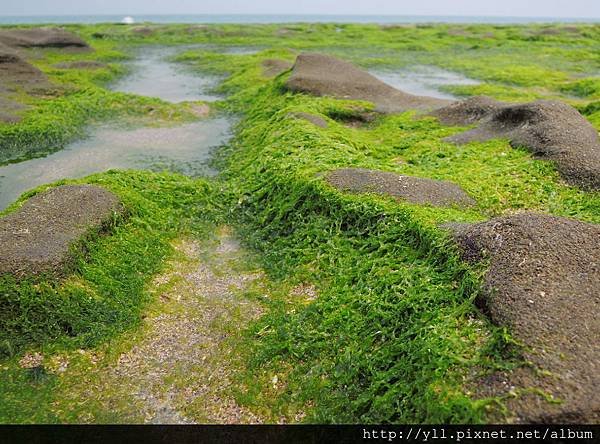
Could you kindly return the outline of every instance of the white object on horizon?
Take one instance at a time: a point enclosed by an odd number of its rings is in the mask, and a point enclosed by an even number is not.
[[[123,24],[134,24],[135,22],[135,21],[132,16],[127,16],[123,18],[122,21]]]

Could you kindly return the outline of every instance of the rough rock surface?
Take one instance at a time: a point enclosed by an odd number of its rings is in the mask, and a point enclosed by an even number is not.
[[[0,95],[3,92],[13,92],[21,88],[27,92],[49,86],[46,76],[38,69],[26,61],[18,54],[13,50],[0,44]]]
[[[508,104],[485,96],[475,96],[464,100],[454,102],[442,108],[437,109],[431,112],[430,115],[437,117],[441,123],[448,125],[459,125],[461,126],[473,124],[488,116],[493,112],[503,107],[508,106]]]
[[[312,53],[303,53],[298,56],[293,68],[292,74],[285,85],[291,91],[308,93],[318,96],[330,96],[343,99],[365,100],[375,104],[377,111],[388,113],[402,112],[412,109],[430,109],[448,104],[449,101],[430,97],[411,95],[396,89],[373,76],[349,63],[327,55]]]
[[[150,36],[155,34],[156,30],[156,28],[147,26],[138,26],[131,29],[131,32],[138,35],[145,37]]]
[[[326,128],[328,127],[328,123],[326,120],[319,116],[312,114],[304,112],[294,112],[296,113],[292,113],[292,116],[298,119],[300,119],[308,121],[317,126],[321,128]]]
[[[286,60],[278,59],[264,59],[261,64],[263,69],[263,75],[266,77],[274,77],[290,69],[294,65]]]
[[[60,273],[71,258],[71,248],[90,231],[99,231],[107,220],[110,220],[114,213],[123,213],[123,207],[115,195],[101,187],[88,185],[63,185],[33,196],[18,210],[0,219],[0,243],[2,250],[0,257],[0,274],[9,273],[17,275],[48,273]]]
[[[600,189],[600,140],[594,127],[574,108],[561,102],[541,100],[523,104],[507,104],[483,97],[477,97],[461,102],[457,102],[435,111],[431,114],[437,116],[443,124],[464,125],[479,122],[478,127],[446,139],[459,144],[475,141],[483,141],[495,138],[508,138],[512,146],[527,148],[537,157],[553,161],[561,174],[569,183],[588,189]]]
[[[514,336],[525,345],[524,358],[546,373],[521,368],[511,373],[496,373],[481,383],[484,396],[500,396],[524,389],[538,389],[564,402],[557,405],[532,392],[509,400],[508,407],[514,416],[512,420],[518,422],[600,422],[600,391],[596,389],[600,383],[600,259],[600,226],[565,218],[535,213],[522,213],[475,224],[451,225],[466,260],[477,261],[485,257],[491,261],[484,279],[484,288],[479,303],[495,324],[508,327]]]
[[[357,168],[346,168],[333,171],[327,174],[326,179],[328,183],[340,190],[358,193],[369,192],[392,196],[400,200],[418,204],[430,205],[439,207],[458,206],[470,206],[475,204],[474,200],[457,185],[451,182],[399,175],[395,173]]]
[[[26,29],[12,29],[0,30],[0,43],[10,47],[48,47],[63,48],[68,47],[89,48],[86,42],[74,34],[60,28],[30,28]]]
[[[18,103],[3,96],[0,91],[0,122],[9,123],[16,123],[21,120],[20,111],[26,108],[25,106]]]
[[[378,113],[368,109],[357,107],[350,107],[343,110],[339,109],[329,111],[327,116],[345,126],[352,128],[361,128],[367,126],[376,120],[378,116]]]
[[[20,111],[26,108],[25,106],[12,99],[12,97],[16,92],[21,91],[28,93],[42,92],[50,87],[48,80],[42,72],[27,62],[12,49],[0,44],[0,122],[11,123],[17,122],[21,120]]]
[[[185,28],[185,32],[190,34],[194,34],[200,32],[206,31],[210,29],[209,26],[205,25],[201,25],[197,24],[199,25],[192,25]]]

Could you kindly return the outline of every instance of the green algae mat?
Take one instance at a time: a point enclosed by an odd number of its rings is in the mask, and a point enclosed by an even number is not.
[[[65,25],[78,39],[74,48],[62,32],[39,44],[27,27],[0,29],[0,69],[10,72],[0,83],[0,161],[3,165],[48,155],[85,136],[88,125],[115,122],[136,126],[173,126],[213,116],[238,119],[231,140],[213,153],[211,166],[220,172],[213,178],[185,176],[172,171],[111,171],[34,188],[0,214],[16,214],[28,199],[60,184],[90,184],[103,187],[117,196],[126,210],[73,248],[70,268],[62,276],[1,274],[0,279],[0,422],[157,422],[464,423],[551,421],[597,422],[600,402],[594,392],[595,372],[570,373],[572,360],[594,365],[600,328],[590,309],[600,294],[599,257],[600,194],[595,187],[568,180],[552,148],[563,154],[553,130],[567,127],[566,141],[584,140],[590,155],[575,158],[593,176],[600,124],[600,25],[364,25],[342,24],[233,25],[105,25]],[[111,90],[111,84],[129,74],[131,60],[148,45],[177,46],[170,59],[183,70],[223,79],[212,93],[222,98],[203,107],[201,102],[174,103]],[[376,101],[382,94],[415,104],[405,97],[436,95],[437,113],[421,106],[402,112],[379,112]],[[301,53],[322,53],[318,68],[292,66]],[[551,116],[564,105],[575,117],[562,128]],[[551,344],[538,342],[548,324],[559,328]],[[491,127],[486,136],[455,144],[457,137]],[[365,70],[385,80],[398,79],[393,95]],[[436,193],[449,191],[468,206],[440,200]],[[357,72],[334,70],[340,59],[353,64]],[[290,87],[290,76],[302,79]]]

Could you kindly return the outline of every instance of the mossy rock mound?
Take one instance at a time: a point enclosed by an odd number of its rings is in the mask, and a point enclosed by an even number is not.
[[[440,122],[446,125],[456,125],[461,126],[470,125],[475,123],[490,115],[495,111],[503,107],[508,106],[508,104],[485,96],[475,96],[464,100],[454,102],[442,108],[436,109],[429,114],[438,118]]]
[[[118,198],[112,193],[101,187],[88,185],[63,185],[33,196],[18,210],[0,219],[0,243],[2,250],[0,257],[0,274],[9,273],[18,276],[48,274],[61,274],[68,266],[73,257],[74,247],[89,234],[98,232],[117,214],[122,214],[124,209]]]
[[[263,71],[263,76],[268,77],[274,77],[292,68],[293,64],[285,60],[279,59],[266,59],[261,62],[261,64]]]
[[[328,124],[327,120],[319,116],[312,114],[304,112],[295,112],[291,113],[292,117],[303,120],[305,120],[320,128],[327,128]]]
[[[65,48],[69,47],[82,48],[89,48],[88,44],[78,36],[61,28],[45,28],[13,29],[0,30],[0,43],[10,47],[30,47],[53,48]]]
[[[2,96],[2,94],[0,91],[0,122],[9,123],[16,123],[21,122],[22,118],[20,114],[22,110],[26,109],[25,106],[15,101]],[[0,66],[0,73],[1,71],[1,64]]]
[[[378,194],[391,196],[399,200],[417,204],[441,207],[448,207],[455,206],[466,207],[474,205],[475,201],[461,188],[452,182],[400,175],[394,173],[360,168],[345,168],[330,172],[326,175],[326,179],[329,184],[341,191],[357,193],[365,193],[369,192]]]
[[[17,53],[12,49],[0,44],[0,122],[9,123],[18,123],[21,119],[20,112],[27,107],[13,99],[13,95],[21,91],[32,94],[31,93],[43,92],[49,89],[51,86],[45,74],[35,67],[26,61]]]
[[[131,28],[130,32],[137,35],[144,37],[153,36],[156,32],[157,28],[146,26],[137,26],[132,28]]]
[[[45,74],[25,60],[16,52],[10,48],[0,44],[0,95],[2,91],[11,92],[22,90],[29,92],[49,87],[49,83]]]
[[[600,319],[598,315],[600,307],[600,226],[566,218],[528,212],[470,225],[451,226],[467,261],[490,260],[489,268],[484,277],[483,293],[478,303],[496,325],[507,326],[512,335],[524,345],[524,356],[536,369],[522,368],[512,372],[496,373],[482,381],[483,396],[508,396],[508,406],[515,422],[600,422],[600,391],[596,390],[600,382]],[[548,396],[562,403],[548,403]],[[522,395],[510,397],[516,392]]]
[[[327,112],[328,117],[349,128],[362,128],[366,127],[377,120],[378,113],[366,108],[351,106],[350,107],[344,108],[332,109]]]
[[[303,53],[298,56],[294,65],[291,76],[286,82],[286,86],[290,91],[307,93],[317,96],[329,96],[342,99],[364,100],[375,104],[377,111],[385,113],[396,113],[414,109],[430,109],[448,104],[447,100],[409,94],[396,89],[363,70],[349,63],[327,55],[312,53]]]
[[[569,183],[588,189],[596,190],[600,189],[600,141],[597,130],[574,108],[562,102],[541,100],[523,104],[510,104],[479,97],[455,103],[431,113],[438,117],[443,124],[463,125],[479,122],[479,126],[471,130],[446,138],[451,142],[462,144],[474,141],[484,141],[496,138],[508,138],[513,147],[525,147],[537,157],[553,161],[561,174]]]

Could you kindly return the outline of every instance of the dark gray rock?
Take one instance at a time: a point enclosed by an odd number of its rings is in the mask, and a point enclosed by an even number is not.
[[[60,274],[67,268],[73,255],[73,248],[90,233],[98,232],[106,222],[111,220],[115,213],[120,214],[125,210],[115,195],[101,187],[88,185],[63,185],[36,195],[28,200],[16,211],[0,219],[0,244],[2,248],[0,256],[0,274],[10,273],[17,276],[45,274]]]
[[[327,182],[341,191],[347,191],[357,193],[370,192],[394,197],[400,200],[418,204],[442,207],[458,206],[465,207],[474,205],[475,201],[457,185],[451,182],[395,174],[395,173],[357,168],[346,168],[333,171],[326,175]]]
[[[507,396],[511,390],[531,390],[524,395],[515,398],[508,395],[507,404],[516,422],[600,422],[600,391],[596,390],[600,382],[600,253],[600,226],[566,218],[534,213],[520,213],[475,224],[450,225],[466,260],[475,262],[485,258],[490,261],[484,280],[483,293],[477,302],[495,324],[507,327],[514,337],[524,344],[524,357],[542,372],[537,372],[527,367],[511,372],[499,372],[481,381],[481,396]],[[563,403],[550,403],[530,388],[546,393]]]
[[[402,112],[413,109],[424,110],[446,105],[450,101],[429,97],[411,95],[396,89],[373,76],[349,63],[327,55],[312,53],[303,53],[298,56],[286,85],[290,91],[307,93],[318,96],[330,96],[343,99],[364,100],[374,103],[378,111],[386,113],[393,113]]]

